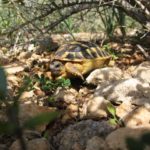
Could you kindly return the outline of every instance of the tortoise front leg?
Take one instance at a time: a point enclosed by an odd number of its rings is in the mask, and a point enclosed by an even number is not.
[[[83,81],[84,79],[84,78],[81,72],[82,66],[79,64],[74,64],[69,62],[65,64],[66,71],[71,74],[75,76],[77,76],[81,78]]]

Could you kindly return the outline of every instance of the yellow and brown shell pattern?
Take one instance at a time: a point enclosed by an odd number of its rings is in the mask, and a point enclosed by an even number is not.
[[[83,60],[89,59],[102,58],[106,58],[110,57],[110,54],[106,51],[102,49],[95,44],[86,42],[83,43],[79,42],[73,42],[71,43],[62,45],[56,52],[53,59],[57,60],[66,61],[74,61],[79,62]]]

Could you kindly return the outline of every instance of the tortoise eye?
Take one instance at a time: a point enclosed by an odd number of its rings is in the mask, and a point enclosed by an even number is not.
[[[61,65],[62,67],[62,63],[58,61],[55,61],[53,64],[55,69],[56,67],[58,69]]]
[[[58,68],[62,65],[60,64],[56,64],[55,67]]]

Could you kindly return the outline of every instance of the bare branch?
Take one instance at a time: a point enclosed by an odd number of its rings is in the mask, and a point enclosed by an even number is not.
[[[42,19],[48,16],[49,15],[50,15],[55,11],[67,8],[68,7],[73,8],[72,6],[76,7],[78,5],[85,7],[84,5],[89,5],[90,8],[90,5],[95,5],[95,7],[103,5],[103,6],[106,5],[111,5],[112,3],[112,1],[104,2],[103,3],[98,0],[94,0],[90,1],[83,0],[81,1],[77,2],[79,1],[65,3],[57,5],[58,6],[57,8],[52,5],[52,3],[48,4],[50,5],[44,5],[46,6],[41,8],[44,10],[44,14],[43,12],[42,14],[38,16],[33,18],[33,19],[26,21],[26,22],[14,27],[13,27],[8,31],[1,34],[2,35],[6,35],[14,32],[15,31],[20,29],[29,24],[30,24],[35,21],[38,20]],[[102,5],[99,5],[100,4]]]

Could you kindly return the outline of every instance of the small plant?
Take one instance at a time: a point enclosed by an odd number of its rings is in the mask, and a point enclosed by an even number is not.
[[[52,80],[48,78],[43,75],[40,76],[26,77],[25,76],[25,81],[26,79],[29,83],[29,85],[27,89],[28,90],[34,90],[35,87],[33,86],[36,84],[38,84],[40,88],[44,91],[49,91],[53,92],[54,91],[59,87],[64,87],[62,88],[68,87],[72,84],[71,83],[70,79],[61,78],[61,79],[56,80]]]
[[[71,81],[68,79],[61,78],[61,79],[56,80],[52,80],[47,78],[43,76],[42,76],[38,78],[38,83],[39,81],[42,90],[45,91],[51,91],[49,90],[54,91],[59,87],[69,87],[71,85]]]
[[[107,108],[108,112],[110,113],[111,117],[109,120],[110,124],[115,125],[120,125],[121,123],[119,119],[116,114],[116,108],[114,107],[115,106],[110,103],[108,103]]]
[[[112,57],[114,60],[117,59],[118,59],[118,55],[113,51],[115,50],[112,50],[109,44],[106,44],[105,46],[104,44],[102,48],[106,51],[109,52]]]

